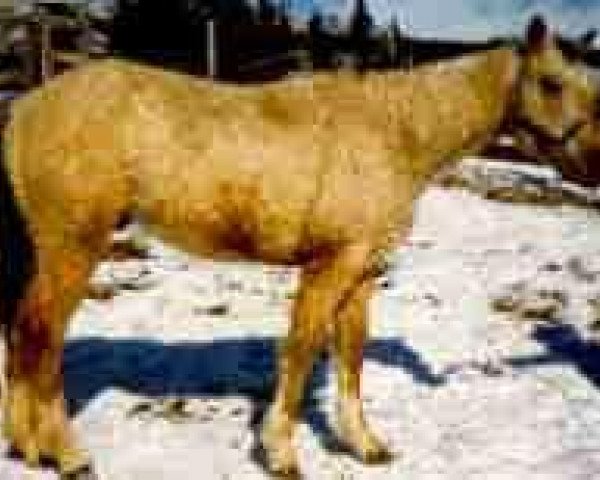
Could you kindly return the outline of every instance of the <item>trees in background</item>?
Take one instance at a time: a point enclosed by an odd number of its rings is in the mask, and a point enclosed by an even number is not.
[[[332,69],[343,65],[362,71],[369,68],[409,67],[416,61],[434,58],[438,54],[445,56],[457,55],[465,51],[461,42],[417,41],[407,35],[394,18],[388,27],[377,26],[369,11],[367,0],[356,0],[350,18],[346,20],[324,17],[322,10],[315,9],[305,28],[293,29],[294,19],[290,18],[289,2],[280,0],[228,0],[118,0],[118,9],[114,20],[113,49],[117,54],[201,74],[206,73],[207,58],[207,21],[214,21],[216,36],[215,42],[219,76],[230,79],[259,80],[284,74],[293,69],[305,68]]]
[[[197,73],[206,73],[208,40],[207,21],[215,21],[218,71],[225,77],[234,76],[237,67],[249,69],[248,65],[254,61],[256,56],[271,57],[289,47],[286,36],[281,30],[285,23],[276,28],[272,28],[279,16],[277,10],[269,0],[258,0],[258,8],[254,11],[245,0],[125,0],[118,0],[118,6],[114,22],[113,49],[119,55]]]
[[[356,66],[359,71],[363,71],[368,67],[370,54],[373,50],[374,45],[372,33],[374,22],[368,11],[366,0],[356,0],[353,14],[351,18],[347,34],[349,46],[351,51],[354,55],[356,60]]]
[[[198,52],[204,50],[204,44],[198,31],[202,26],[204,18],[212,14],[213,6],[206,1],[171,0],[167,2],[163,0],[118,0],[116,13],[114,18],[113,37],[112,45],[115,52],[123,56],[137,58],[145,61],[183,68],[197,60]]]
[[[6,58],[14,63],[24,65],[22,78],[33,79],[27,84],[34,84],[72,65],[77,61],[112,53],[121,56],[196,74],[208,74],[208,63],[219,78],[238,81],[262,81],[277,78],[295,70],[332,69],[344,67],[358,70],[388,68],[409,68],[415,63],[458,55],[491,46],[488,42],[470,43],[415,39],[408,36],[395,19],[387,27],[377,26],[369,12],[367,0],[356,0],[349,18],[344,19],[334,15],[325,16],[322,10],[315,9],[306,25],[291,16],[289,0],[229,0],[116,0],[116,8],[110,14],[105,8],[82,15],[85,8],[81,4],[76,8],[60,2],[39,0],[40,9],[13,14],[4,27],[19,23],[13,38],[0,61]],[[579,43],[589,43],[592,33],[577,43],[566,43],[576,54],[580,54]],[[600,62],[598,53],[585,50],[586,59]],[[51,24],[51,34],[40,35],[42,25]],[[45,65],[52,65],[52,71],[43,75]],[[214,46],[213,55],[208,55],[209,45]]]

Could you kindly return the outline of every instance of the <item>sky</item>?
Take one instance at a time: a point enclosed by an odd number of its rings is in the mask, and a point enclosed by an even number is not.
[[[396,12],[400,23],[405,25],[413,34],[424,37],[433,37],[471,39],[485,39],[495,35],[520,34],[533,13],[544,13],[554,27],[567,35],[578,35],[593,27],[600,27],[600,0],[367,0],[371,12],[378,24],[388,22],[392,13]],[[325,12],[345,11],[352,11],[353,0],[290,0],[294,10],[304,13],[317,5]]]

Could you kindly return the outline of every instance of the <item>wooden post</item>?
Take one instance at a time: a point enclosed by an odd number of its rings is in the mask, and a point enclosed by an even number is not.
[[[386,37],[387,43],[388,53],[391,65],[394,66],[396,65],[397,57],[398,56],[396,39],[394,30],[391,25],[387,30],[387,39]]]
[[[216,24],[215,19],[212,18],[207,20],[206,26],[207,42],[207,74],[209,78],[216,78],[218,71],[217,41],[216,34]]]
[[[51,40],[51,24],[45,13],[42,13],[39,18],[40,28],[40,43],[41,79],[43,83],[54,75],[54,63]]]
[[[412,24],[410,11],[408,8],[406,11],[406,29],[408,37],[409,37],[408,48],[409,70],[413,70],[414,66],[414,62],[413,43],[412,41],[413,37]]]

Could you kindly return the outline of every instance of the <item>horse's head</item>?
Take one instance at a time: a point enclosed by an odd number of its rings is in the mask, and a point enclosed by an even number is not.
[[[600,180],[600,175],[593,179],[594,173],[590,167],[590,155],[596,132],[600,135],[600,126],[597,88],[576,52],[584,50],[585,44],[594,38],[588,34],[578,43],[573,42],[568,50],[561,45],[541,17],[535,16],[527,28],[525,44],[522,51],[520,71],[515,91],[514,102],[509,121],[514,133],[517,148],[526,156],[549,162],[559,168],[565,177],[594,184]],[[600,139],[597,143],[600,152]]]

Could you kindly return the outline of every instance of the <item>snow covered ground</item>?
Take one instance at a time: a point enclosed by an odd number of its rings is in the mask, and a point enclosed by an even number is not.
[[[364,397],[367,415],[396,452],[395,462],[384,467],[366,467],[332,450],[327,417],[335,393],[328,363],[318,366],[306,404],[306,414],[297,436],[302,469],[307,479],[512,480],[579,480],[600,478],[600,308],[600,214],[591,208],[500,203],[461,190],[431,187],[419,201],[412,236],[395,254],[395,264],[372,303],[372,339],[365,357]],[[117,295],[107,300],[86,300],[75,315],[65,361],[67,392],[82,441],[91,451],[102,480],[262,479],[266,476],[249,457],[254,442],[253,423],[270,397],[276,340],[284,334],[297,273],[292,270],[243,264],[215,264],[190,258],[156,243],[149,259],[102,265],[95,281],[120,285]],[[0,480],[55,479],[53,471],[31,471],[4,456],[0,458]]]

